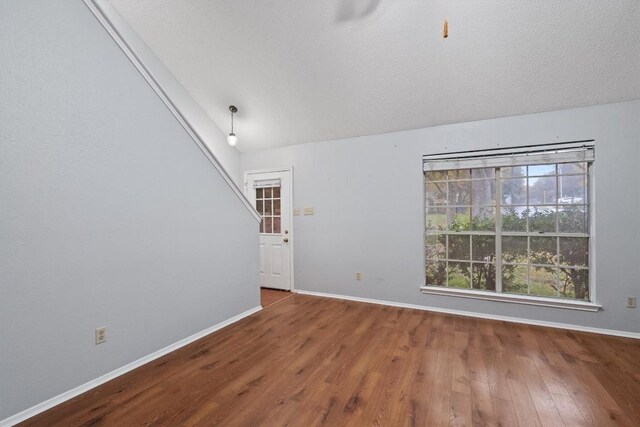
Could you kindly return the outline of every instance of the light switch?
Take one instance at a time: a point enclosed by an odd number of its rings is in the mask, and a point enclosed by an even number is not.
[[[293,208],[293,215],[295,216],[299,216],[300,214],[300,208]]]
[[[314,207],[304,207],[304,215],[314,215]]]

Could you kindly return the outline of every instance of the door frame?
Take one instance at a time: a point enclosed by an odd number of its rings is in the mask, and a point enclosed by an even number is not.
[[[289,180],[289,199],[290,203],[289,210],[289,230],[290,238],[289,247],[290,249],[289,254],[290,260],[289,264],[290,272],[290,292],[295,292],[294,267],[295,230],[293,224],[293,208],[294,204],[293,199],[293,166],[285,167],[261,169],[244,171],[243,179],[244,183],[244,193],[247,198],[249,198],[248,178],[249,175],[258,175],[267,173],[282,172],[286,173]]]

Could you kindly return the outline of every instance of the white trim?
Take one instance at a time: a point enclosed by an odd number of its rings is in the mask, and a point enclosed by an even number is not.
[[[272,168],[244,171],[243,178],[245,197],[248,201],[248,175],[259,174],[283,172],[288,173],[289,185],[289,197],[290,203],[289,212],[290,250],[290,291],[295,293],[294,272],[294,259],[295,235],[293,217],[293,209],[294,205],[293,194],[293,166],[287,167]]]
[[[547,327],[570,330],[616,336],[636,339],[640,339],[640,333],[590,327],[554,322],[534,320],[505,316],[457,310],[447,309],[436,307],[402,303],[343,295],[302,290],[298,290],[297,293],[307,295],[339,299],[353,301],[390,306],[411,309],[457,315],[478,318],[524,324]]]
[[[557,298],[548,298],[510,294],[464,289],[448,288],[433,286],[422,286],[420,289],[422,293],[427,294],[467,298],[503,302],[558,308],[594,312],[599,311],[603,306],[592,302],[573,300],[564,300]]]
[[[238,187],[234,183],[230,176],[205,143],[201,136],[182,113],[174,102],[170,99],[168,95],[160,85],[150,70],[129,44],[114,23],[119,17],[115,15],[116,13],[105,0],[83,0],[85,4],[132,63],[170,111],[198,147],[218,171],[225,181],[236,195],[258,222],[261,222],[260,216]]]
[[[0,427],[12,426],[28,419],[51,408],[75,397],[152,361],[189,344],[218,330],[236,322],[257,312],[263,309],[261,306],[257,306],[208,328],[134,361],[86,383],[65,392],[5,419],[0,421]]]

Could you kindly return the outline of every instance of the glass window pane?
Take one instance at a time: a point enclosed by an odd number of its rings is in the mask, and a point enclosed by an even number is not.
[[[493,168],[481,168],[479,169],[472,169],[471,172],[471,177],[474,178],[494,178],[495,176],[495,169]]]
[[[426,206],[443,206],[447,204],[447,182],[426,182]]]
[[[587,200],[586,187],[586,175],[574,175],[572,176],[560,176],[558,179],[558,204],[586,204]]]
[[[556,172],[556,164],[545,164],[543,165],[532,165],[528,166],[528,176],[537,176],[554,175]]]
[[[261,188],[257,188],[256,191],[256,199],[260,199],[263,198],[263,189]]]
[[[264,188],[264,197],[267,198],[271,198],[272,190],[271,188]]]
[[[273,198],[280,198],[280,191],[281,191],[280,187],[274,187],[273,190]]]
[[[556,232],[556,208],[547,206],[532,206],[529,210],[529,232]]]
[[[260,224],[260,233],[264,233],[265,225],[265,220],[263,217]]]
[[[526,225],[528,213],[528,210],[526,206],[514,206],[509,208],[502,208],[502,227],[503,231],[510,232],[522,232],[526,231]]]
[[[524,265],[514,265],[504,264],[502,270],[502,282],[503,292],[519,294],[528,294],[528,266]]]
[[[264,233],[272,233],[272,226],[273,220],[272,222],[272,217],[265,217],[264,220],[265,222]]]
[[[527,201],[527,195],[526,178],[517,178],[515,179],[501,179],[502,204],[506,205],[526,205]]]
[[[445,208],[426,208],[426,229],[431,231],[438,230],[442,231],[447,229],[447,214]]]
[[[282,233],[281,232],[281,218],[279,217],[274,217],[273,220],[273,233],[278,234]]]
[[[425,178],[429,181],[443,181],[447,179],[447,171],[428,171],[426,172],[425,173]]]
[[[557,253],[557,243],[558,245],[557,237],[544,237],[532,236],[530,239],[530,251],[529,262],[533,264],[541,264],[556,265],[558,260]]]
[[[449,229],[453,231],[466,231],[470,230],[471,214],[471,209],[467,207],[459,207],[455,208],[450,208],[447,210],[447,214],[449,222]]]
[[[470,256],[470,235],[458,235],[452,234],[449,235],[448,258],[458,260],[469,260]]]
[[[430,286],[446,286],[446,262],[442,262],[426,261],[426,284]]]
[[[470,288],[470,263],[449,262],[448,275],[448,286],[456,288]]]
[[[495,265],[491,263],[473,263],[472,268],[472,287],[475,289],[488,290],[495,291],[496,275]]]
[[[589,243],[588,238],[568,238],[562,237],[559,239],[560,255],[560,264],[572,266],[588,266],[589,252]]]
[[[265,200],[264,203],[264,211],[265,215],[271,215],[272,213],[272,201],[270,200]]]
[[[589,292],[589,269],[578,269],[562,268],[560,271],[560,297],[575,298],[581,300],[589,300],[590,297]]]
[[[472,208],[471,229],[477,231],[495,231],[495,207],[484,207],[482,208]]]
[[[529,189],[528,205],[545,204],[556,204],[556,177],[551,177],[529,178],[528,183]]]
[[[425,236],[426,258],[429,259],[442,259],[446,258],[446,235],[442,234],[429,234]]]
[[[526,170],[526,166],[516,166],[514,167],[502,167],[501,170],[501,174],[500,172],[501,177],[506,178],[523,177],[527,175]]]
[[[581,162],[579,163],[572,163],[558,164],[558,174],[583,174],[587,173],[586,163]]]
[[[472,259],[474,260],[488,262],[494,262],[495,258],[495,236],[487,236],[474,235],[472,238]]]
[[[530,279],[529,294],[534,296],[553,297],[558,297],[558,269],[553,267],[530,267]]]
[[[471,181],[471,204],[474,206],[495,206],[495,201],[496,191],[495,187],[496,181],[493,179],[485,180],[481,180]]]
[[[280,215],[281,213],[281,205],[280,207],[281,202],[280,199],[274,199],[273,202],[273,211],[274,215]]]
[[[256,209],[262,216],[264,213],[264,204],[263,200],[257,200],[256,203]]]
[[[469,169],[459,169],[457,170],[449,170],[448,173],[448,179],[451,180],[469,179],[471,176],[471,170]]]
[[[448,201],[449,205],[453,206],[458,205],[471,205],[471,181],[448,181]]]
[[[588,226],[587,215],[585,206],[560,206],[558,214],[559,232],[566,233],[588,233]]]
[[[527,252],[528,238],[525,236],[502,236],[502,258],[503,262],[516,263],[526,263],[528,259]]]

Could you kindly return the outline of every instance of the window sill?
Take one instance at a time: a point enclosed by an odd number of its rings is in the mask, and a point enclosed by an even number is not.
[[[426,294],[467,298],[492,301],[513,303],[575,310],[594,312],[599,311],[602,306],[598,304],[590,302],[573,300],[561,300],[549,298],[504,294],[500,294],[483,291],[459,289],[430,286],[422,286],[420,289],[422,293]]]

